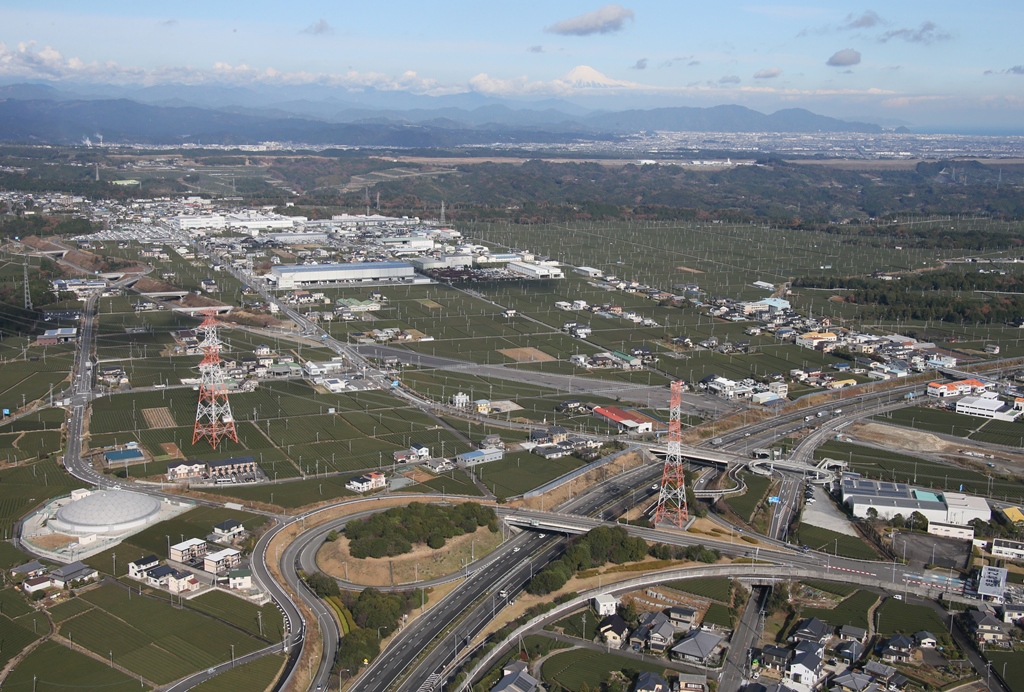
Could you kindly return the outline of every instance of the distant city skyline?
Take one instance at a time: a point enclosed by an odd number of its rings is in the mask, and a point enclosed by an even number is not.
[[[360,3],[186,2],[165,6],[98,0],[87,4],[56,0],[37,8],[0,0],[6,20],[0,28],[0,83],[40,81],[56,84],[275,86],[317,85],[343,91],[372,89],[435,96],[473,93],[503,99],[561,99],[592,108],[613,109],[740,104],[766,112],[798,106],[826,115],[968,129],[1019,128],[1024,114],[1024,54],[1016,34],[1024,19],[1024,5],[994,0],[980,8],[944,0],[862,5],[831,2],[747,3],[639,2],[471,3],[461,0],[438,3]]]

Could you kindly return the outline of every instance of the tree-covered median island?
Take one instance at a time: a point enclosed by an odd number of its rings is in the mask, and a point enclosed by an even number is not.
[[[487,526],[493,533],[498,531],[497,516],[492,508],[471,502],[443,506],[413,502],[407,506],[393,508],[364,519],[350,521],[345,527],[345,534],[349,541],[349,553],[355,558],[395,556],[410,552],[414,544],[424,544],[435,550],[444,547],[447,539],[475,531],[480,527]]]
[[[560,559],[553,562],[534,577],[526,587],[528,594],[543,595],[557,590],[580,571],[600,567],[609,562],[619,564],[643,560],[649,554],[660,559],[688,559],[710,563],[716,562],[721,556],[717,551],[698,546],[674,549],[660,544],[650,547],[644,539],[630,537],[623,527],[597,527],[575,540]]]

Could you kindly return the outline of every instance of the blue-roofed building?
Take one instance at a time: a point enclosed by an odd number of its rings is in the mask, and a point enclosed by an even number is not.
[[[126,450],[113,451],[104,453],[104,457],[105,461],[108,465],[113,464],[129,464],[135,462],[141,462],[144,458],[144,454],[138,449],[124,449]]]
[[[469,467],[484,463],[501,460],[504,456],[504,451],[500,449],[483,449],[479,450],[474,450],[459,454],[456,458],[457,463],[463,467]]]

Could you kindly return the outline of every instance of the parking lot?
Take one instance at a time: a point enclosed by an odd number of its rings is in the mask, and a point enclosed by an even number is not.
[[[971,542],[925,534],[905,532],[897,532],[894,536],[894,545],[897,555],[901,556],[905,555],[912,565],[932,564],[941,567],[964,568],[970,555]]]

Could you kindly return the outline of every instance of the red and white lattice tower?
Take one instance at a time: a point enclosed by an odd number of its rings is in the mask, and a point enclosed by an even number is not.
[[[237,433],[229,402],[225,384],[222,363],[219,353],[222,345],[218,337],[217,322],[212,314],[207,317],[197,330],[204,332],[204,339],[200,345],[205,355],[199,366],[201,381],[193,438],[193,444],[206,437],[215,450],[220,441],[225,438],[238,442]]]
[[[686,497],[685,475],[682,451],[681,422],[682,382],[677,380],[671,383],[671,398],[669,424],[667,442],[667,455],[664,465],[657,507],[652,521],[656,525],[665,523],[683,528],[689,518]]]

